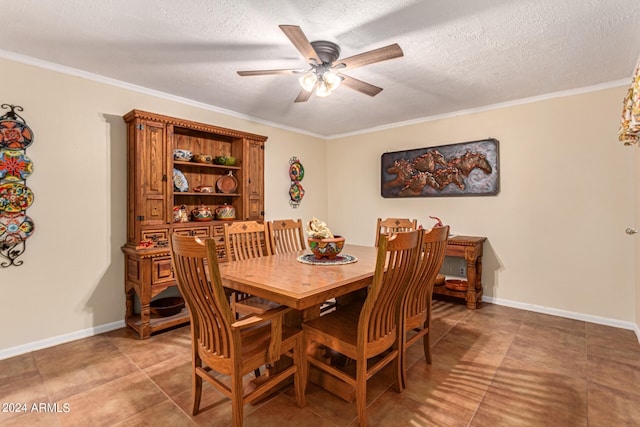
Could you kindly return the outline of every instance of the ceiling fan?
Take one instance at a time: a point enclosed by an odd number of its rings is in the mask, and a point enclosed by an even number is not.
[[[341,83],[352,89],[372,97],[379,93],[384,89],[346,75],[341,72],[374,63],[388,60],[404,56],[399,44],[394,44],[362,53],[343,59],[338,59],[340,54],[340,47],[335,43],[328,41],[317,41],[309,42],[300,27],[292,25],[279,25],[281,29],[308,63],[311,68],[305,69],[287,69],[240,71],[236,72],[241,76],[252,76],[282,74],[303,74],[299,79],[302,89],[294,102],[306,102],[315,91],[316,96],[324,97],[330,95]]]

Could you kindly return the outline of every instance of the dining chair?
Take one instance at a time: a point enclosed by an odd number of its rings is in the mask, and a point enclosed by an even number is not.
[[[307,357],[310,364],[355,387],[356,403],[359,422],[362,427],[367,424],[366,401],[366,390],[367,380],[389,363],[393,362],[395,377],[395,388],[398,392],[402,391],[400,364],[400,341],[402,330],[400,319],[400,306],[401,298],[414,270],[422,233],[417,230],[412,232],[400,233],[389,236],[382,235],[378,246],[375,273],[365,301],[355,301],[323,316],[302,323],[307,348],[315,349],[326,348],[342,354],[355,362],[355,375],[349,374],[336,366],[327,364],[322,356],[315,351],[308,352]],[[379,360],[373,360],[371,366],[367,367],[367,361],[377,356],[381,356]]]
[[[224,223],[224,236],[225,252],[228,260],[232,262],[237,261],[272,255],[271,246],[269,240],[267,226],[263,223],[255,221],[238,221],[240,222]],[[265,299],[257,297],[241,292],[233,292],[231,296],[233,314],[242,315],[259,314],[271,309],[278,307],[278,304]]]
[[[294,220],[292,219],[285,219],[283,220],[275,220],[267,223],[270,242],[272,250],[274,254],[293,252],[306,249],[305,241],[302,223],[301,219]]]
[[[432,305],[432,294],[436,278],[444,260],[449,232],[449,226],[442,226],[424,230],[415,270],[403,296],[402,303],[402,311],[404,330],[401,349],[402,383],[403,389],[406,385],[406,372],[407,368],[406,357],[406,349],[422,338],[426,362],[431,365],[430,340],[430,325]]]
[[[264,223],[255,221],[237,221],[239,222],[225,223],[224,226],[225,252],[229,260],[242,260],[272,255],[272,251],[267,232],[267,227]]]
[[[417,220],[415,219],[411,220],[407,218],[387,218],[383,220],[379,217],[377,220],[376,234],[375,245],[377,247],[379,243],[379,238],[380,234],[387,234],[395,232],[401,232],[412,231],[417,229]]]
[[[243,422],[243,405],[257,400],[276,387],[293,376],[296,401],[299,407],[305,406],[306,364],[305,350],[302,330],[283,325],[283,315],[292,309],[283,307],[254,316],[236,320],[233,314],[222,284],[214,239],[203,241],[197,237],[183,236],[173,233],[172,238],[171,255],[178,287],[186,302],[191,322],[192,346],[192,372],[193,416],[199,412],[204,379],[232,401],[232,426],[239,427]],[[292,359],[293,363],[281,372],[262,378],[255,388],[245,394],[243,388],[243,377],[261,366],[274,363],[284,355]],[[216,373],[230,376],[230,386],[219,378]]]
[[[284,220],[275,220],[267,223],[269,236],[272,250],[275,254],[294,252],[306,249],[303,227],[301,219],[293,220],[289,218]],[[325,313],[335,308],[337,305],[335,298],[322,303],[320,307],[320,312]]]

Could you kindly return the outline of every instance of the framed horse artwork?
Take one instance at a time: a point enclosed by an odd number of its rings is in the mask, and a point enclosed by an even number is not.
[[[408,197],[475,196],[497,195],[499,191],[499,141],[490,137],[489,139],[409,150],[383,153],[381,157],[381,196],[387,198]]]

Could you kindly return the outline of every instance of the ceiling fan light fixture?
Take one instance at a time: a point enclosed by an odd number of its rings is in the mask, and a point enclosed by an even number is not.
[[[340,84],[342,81],[342,77],[331,71],[328,71],[323,74],[322,78],[331,92],[337,88]]]
[[[330,95],[331,94],[331,90],[324,80],[324,79],[320,78],[316,90],[316,96],[321,97],[326,97]]]
[[[301,77],[300,77],[299,81],[302,88],[308,92],[311,92],[315,86],[318,79],[314,71],[310,71]]]
[[[299,26],[291,25],[280,25],[279,27],[309,65],[308,70],[292,69],[285,69],[237,71],[240,76],[254,76],[284,74],[297,74],[304,73],[298,80],[302,88],[294,102],[305,102],[310,99],[311,94],[315,92],[316,96],[323,97],[329,96],[345,80],[348,88],[372,97],[381,92],[381,88],[341,73],[356,68],[404,56],[402,49],[397,43],[344,58],[340,57],[341,49],[337,44],[329,41],[323,40],[309,42],[306,36]]]

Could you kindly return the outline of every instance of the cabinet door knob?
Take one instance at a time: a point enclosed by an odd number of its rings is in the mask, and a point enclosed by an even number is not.
[[[630,227],[625,230],[625,233],[629,235],[633,235],[639,232],[639,230]]]

